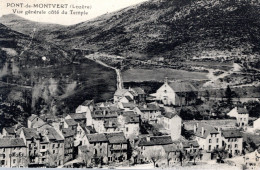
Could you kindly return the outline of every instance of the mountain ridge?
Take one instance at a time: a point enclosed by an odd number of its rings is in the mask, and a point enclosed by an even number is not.
[[[225,55],[233,52],[239,55],[250,54],[259,54],[259,45],[260,39],[259,30],[260,26],[259,11],[259,2],[255,1],[239,0],[227,0],[229,1],[215,0],[206,1],[198,0],[193,1],[187,0],[183,1],[173,0],[153,0],[106,15],[101,16],[95,19],[50,32],[46,36],[48,40],[63,46],[68,46],[96,51],[125,56],[132,55],[137,57],[144,56],[149,58],[153,57],[178,58],[178,60],[187,57],[204,57],[208,55],[217,56]]]

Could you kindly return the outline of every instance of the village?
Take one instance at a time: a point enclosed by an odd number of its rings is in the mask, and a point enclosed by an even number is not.
[[[75,109],[75,113],[69,113],[65,116],[61,117],[56,117],[52,115],[43,115],[33,114],[28,118],[26,127],[20,123],[10,127],[4,127],[1,134],[0,143],[1,156],[0,157],[0,167],[61,167],[65,168],[72,167],[85,167],[89,168],[96,167],[137,167],[142,164],[149,164],[153,167],[168,168],[193,165],[215,164],[224,164],[252,169],[257,169],[260,165],[260,152],[258,148],[260,145],[260,140],[256,140],[248,136],[259,136],[260,124],[260,118],[251,120],[246,106],[237,105],[225,113],[225,118],[219,119],[214,112],[209,109],[201,110],[203,113],[212,118],[200,120],[182,120],[183,114],[180,108],[190,107],[197,104],[198,100],[208,100],[206,99],[199,99],[198,90],[195,86],[188,82],[182,81],[170,81],[166,77],[164,83],[154,94],[147,94],[141,87],[118,88],[111,101],[101,102],[97,103],[93,100],[89,99],[84,102]],[[248,140],[244,141],[246,135]]]

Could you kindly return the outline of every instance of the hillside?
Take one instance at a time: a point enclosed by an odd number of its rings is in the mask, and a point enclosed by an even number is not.
[[[19,63],[22,67],[28,66],[33,67],[31,66],[56,65],[69,63],[71,59],[68,55],[68,53],[59,47],[53,44],[47,42],[34,39],[28,36],[18,32],[14,31],[2,24],[0,24],[0,55],[1,53],[0,64],[1,68],[6,61],[10,61],[11,59]],[[43,63],[43,58],[44,56],[46,59]]]
[[[38,37],[38,35],[43,35],[47,32],[51,30],[60,29],[65,27],[66,26],[56,24],[44,23],[31,21],[14,14],[7,14],[9,15],[4,15],[1,17],[0,18],[0,22],[13,30],[27,35],[31,35],[34,30],[35,32],[36,37]]]
[[[104,15],[92,20],[74,25],[50,32],[45,36],[48,40],[67,47],[87,49],[125,56],[130,55],[134,57],[161,57],[183,59],[193,57],[221,57],[226,56],[231,57],[251,54],[258,55],[260,48],[260,18],[259,1],[235,0],[210,0],[206,1],[200,0],[152,0],[135,6],[129,7],[114,13]]]

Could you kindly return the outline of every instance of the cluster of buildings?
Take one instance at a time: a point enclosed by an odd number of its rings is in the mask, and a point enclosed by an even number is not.
[[[156,164],[166,164],[170,166],[180,163],[185,159],[190,161],[194,159],[201,160],[206,160],[213,159],[215,150],[226,150],[231,155],[241,155],[243,139],[241,133],[238,128],[224,129],[203,123],[194,124],[193,135],[192,139],[186,139],[182,136],[183,122],[177,111],[169,105],[181,106],[190,104],[196,99],[197,93],[196,88],[189,83],[171,82],[167,81],[158,89],[156,93],[149,96],[140,88],[118,89],[114,95],[113,102],[108,102],[96,103],[92,100],[87,100],[76,108],[75,113],[71,113],[59,118],[51,118],[44,115],[37,115],[33,114],[29,117],[26,127],[19,124],[12,127],[5,127],[2,131],[0,141],[0,166],[5,167],[72,167],[81,164],[88,167],[125,162],[130,160],[134,163],[141,163],[152,160],[151,155],[159,152],[164,155],[164,159],[156,162]],[[244,116],[245,113],[236,108],[229,114],[236,117],[240,127],[248,125],[248,117]],[[156,135],[153,131],[155,128],[161,135]]]

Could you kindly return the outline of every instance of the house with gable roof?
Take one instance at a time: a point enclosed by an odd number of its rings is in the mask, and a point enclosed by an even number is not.
[[[172,140],[176,140],[180,139],[181,135],[181,131],[182,121],[181,117],[175,112],[166,112],[166,113],[162,115],[157,118],[158,119],[158,123],[163,125],[164,128],[169,131],[169,133],[171,136]]]
[[[196,100],[198,96],[198,91],[191,83],[187,82],[182,82],[176,81],[172,82],[168,82],[167,78],[166,77],[164,84],[157,90],[155,94],[151,94],[151,96],[153,96],[157,98],[155,99],[160,101],[165,105],[171,105],[178,106],[189,105],[196,102]]]
[[[240,107],[236,107],[234,108],[228,113],[226,114],[231,117],[235,117],[236,118],[238,127],[245,128],[248,126],[249,116],[248,110],[245,108]]]
[[[127,139],[131,138],[135,138],[139,136],[140,126],[141,120],[140,115],[136,114],[135,113],[130,111],[131,112],[124,112],[123,114],[119,115],[117,119],[118,119],[119,127],[120,131],[122,131]]]
[[[108,140],[108,161],[111,162],[117,161],[115,162],[121,162],[127,160],[128,143],[123,133],[124,132],[115,132],[111,133],[105,133],[106,136]]]
[[[224,146],[223,138],[222,137],[220,128],[216,128],[207,124],[199,123],[195,125],[194,126],[194,130],[195,138],[199,144],[201,149],[202,149],[208,152],[212,152],[214,149],[218,149]]]
[[[127,96],[129,96],[133,101],[134,97],[133,93],[132,93],[127,89],[117,89],[114,95],[114,103],[117,103],[118,102],[123,98]]]
[[[136,103],[145,103],[146,101],[146,94],[142,88],[140,87],[135,87],[133,88],[129,87],[129,92],[133,94],[134,98],[134,101],[136,101]]]
[[[242,154],[243,146],[243,136],[241,132],[239,130],[235,129],[229,129],[225,130],[222,130],[223,142],[225,143],[226,147],[225,149],[232,155],[238,155]]]
[[[29,158],[29,165],[38,164],[40,164],[39,154],[40,150],[40,145],[41,137],[37,129],[29,128],[22,128],[20,132],[18,132],[19,136],[23,139],[25,144],[27,148],[27,154]]]
[[[9,168],[24,168],[28,167],[28,156],[26,151],[27,149],[23,139],[19,138],[0,138],[0,167]]]

